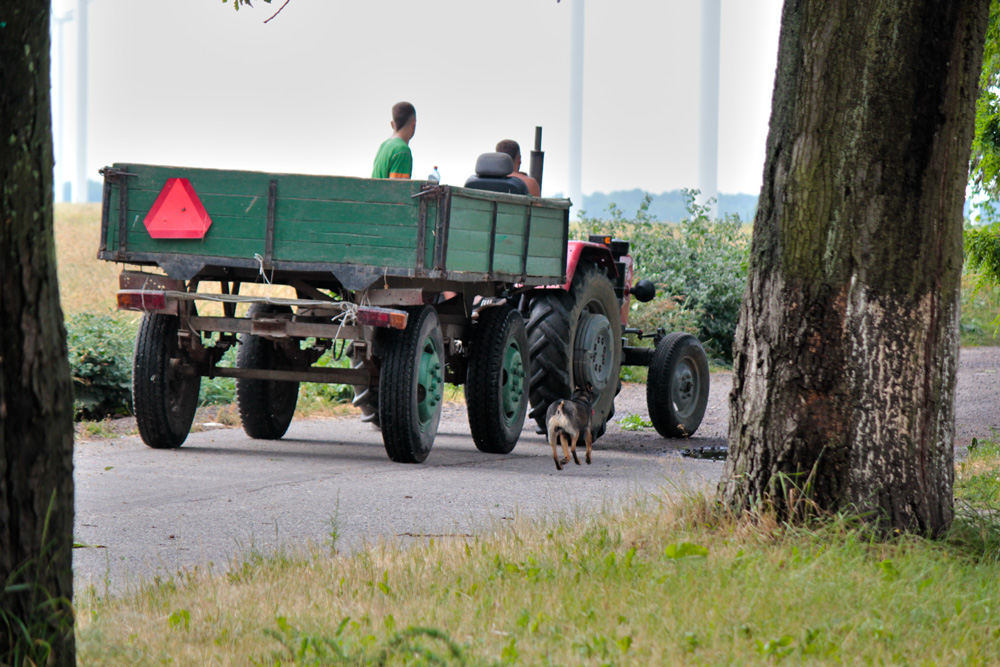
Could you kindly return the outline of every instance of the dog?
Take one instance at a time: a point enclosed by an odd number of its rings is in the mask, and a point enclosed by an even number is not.
[[[593,413],[594,396],[592,387],[588,384],[585,388],[578,388],[569,399],[559,399],[550,405],[546,414],[546,423],[548,438],[557,470],[562,470],[563,465],[569,462],[570,450],[575,464],[580,465],[576,450],[578,441],[581,436],[585,436],[586,452],[585,458],[587,465],[591,464],[592,445],[593,439],[591,427],[591,420]],[[560,462],[556,445],[561,442],[564,456]]]

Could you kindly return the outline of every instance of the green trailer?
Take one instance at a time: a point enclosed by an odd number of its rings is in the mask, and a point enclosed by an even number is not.
[[[490,191],[524,187],[508,176],[514,167],[508,155],[485,154],[464,188],[428,182],[246,172],[125,164],[105,168],[100,259],[122,263],[118,307],[143,312],[134,355],[133,402],[141,438],[152,448],[180,447],[191,428],[202,377],[233,377],[244,431],[253,438],[281,439],[293,418],[300,382],[350,383],[364,419],[381,429],[386,452],[393,461],[419,463],[428,456],[438,427],[445,383],[464,385],[471,435],[481,452],[512,452],[528,414],[544,430],[548,407],[582,387],[592,391],[591,430],[599,438],[613,415],[622,365],[648,366],[647,402],[652,423],[663,437],[687,437],[699,427],[709,396],[708,362],[700,343],[689,334],[628,329],[631,298],[648,302],[656,292],[648,280],[634,284],[629,242],[598,235],[587,241],[568,240],[569,201]],[[653,347],[626,346],[626,334],[653,339]],[[219,364],[226,352],[236,346],[236,367]],[[326,364],[330,354],[343,364]]]
[[[528,402],[528,343],[518,301],[534,287],[566,283],[569,201],[483,191],[419,181],[280,174],[128,164],[105,167],[100,258],[122,264],[118,307],[143,311],[134,363],[133,398],[140,434],[147,445],[158,448],[180,447],[188,434],[196,407],[201,377],[236,377],[238,405],[245,429],[252,438],[282,438],[294,414],[299,382],[333,382],[354,385],[356,405],[382,431],[387,453],[393,461],[420,462],[428,455],[437,429],[445,382],[466,385],[470,424],[477,447],[485,452],[506,453],[513,449],[522,428]],[[328,351],[351,358],[350,367],[321,366],[316,363]],[[236,367],[220,367],[219,360],[232,346],[238,346]],[[295,298],[267,295],[272,285],[294,288]],[[221,314],[199,314],[207,302],[221,303]],[[263,284],[247,296],[240,288],[250,283]]]

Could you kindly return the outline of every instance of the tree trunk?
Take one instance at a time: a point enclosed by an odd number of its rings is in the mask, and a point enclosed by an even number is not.
[[[49,3],[41,0],[19,0],[0,9],[0,263],[0,663],[21,665],[26,657],[40,664],[75,665],[72,611],[72,549],[73,503],[72,454],[73,440],[72,395],[64,329],[57,285],[53,228],[53,170],[50,98]],[[47,659],[45,642],[52,648]]]
[[[821,510],[855,509],[883,527],[939,535],[953,518],[953,444],[962,243],[962,213],[989,0],[785,0],[763,185],[754,226],[750,274],[736,338],[729,438],[730,453],[720,491],[726,504],[739,511],[763,500],[794,514],[794,498],[805,492]]]

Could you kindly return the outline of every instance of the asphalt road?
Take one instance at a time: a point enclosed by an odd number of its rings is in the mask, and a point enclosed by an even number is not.
[[[277,546],[326,545],[335,529],[337,549],[348,552],[378,540],[449,539],[497,527],[515,516],[556,517],[591,512],[641,494],[662,494],[678,488],[710,487],[722,472],[723,462],[681,457],[680,449],[724,446],[728,416],[729,373],[712,375],[710,399],[703,425],[690,441],[664,440],[651,429],[625,431],[615,422],[595,445],[593,466],[569,465],[557,473],[546,440],[527,426],[514,452],[505,456],[480,454],[471,441],[463,405],[447,405],[433,451],[422,465],[393,464],[385,455],[380,433],[352,418],[293,422],[286,437],[279,441],[254,441],[237,428],[192,433],[180,450],[152,450],[135,437],[78,442],[75,449],[76,540],[90,546],[74,550],[74,569],[78,588],[93,585],[100,592],[116,592],[154,576],[167,577],[199,567],[220,571],[256,550],[269,554]],[[988,436],[991,428],[1000,429],[1000,347],[961,350],[956,405],[956,454],[960,456],[974,437]],[[626,385],[616,400],[616,420],[633,413],[648,419],[643,385]]]
[[[99,593],[116,592],[155,576],[167,577],[199,567],[219,571],[256,550],[269,554],[276,546],[327,545],[335,528],[338,550],[353,550],[381,539],[408,541],[434,536],[442,539],[492,529],[515,516],[554,517],[590,512],[640,494],[711,483],[719,477],[723,463],[683,458],[678,449],[724,444],[728,373],[713,378],[710,409],[698,434],[689,441],[662,440],[652,429],[627,432],[614,423],[595,445],[593,465],[569,465],[557,473],[545,438],[527,427],[513,453],[505,456],[483,454],[473,447],[463,405],[447,405],[430,458],[418,466],[389,462],[379,432],[353,418],[295,421],[281,441],[254,441],[237,428],[192,433],[179,450],[152,450],[135,437],[77,443],[74,457],[76,489],[76,541],[88,545],[73,551],[77,590],[93,585]],[[634,412],[646,418],[644,385],[626,385],[618,400],[618,418]]]

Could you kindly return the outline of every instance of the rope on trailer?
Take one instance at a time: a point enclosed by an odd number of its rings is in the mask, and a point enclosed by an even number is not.
[[[263,256],[258,253],[254,253],[254,258],[258,263],[260,277],[264,280],[266,284],[270,285],[272,284],[271,279],[274,271],[272,266],[271,273],[270,279],[265,273],[264,262]]]

